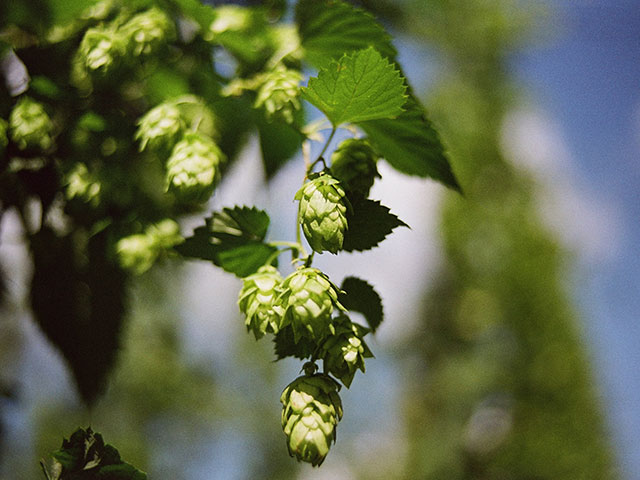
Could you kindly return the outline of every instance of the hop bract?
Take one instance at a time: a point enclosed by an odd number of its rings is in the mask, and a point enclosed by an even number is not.
[[[277,333],[280,325],[280,317],[274,308],[275,303],[278,293],[277,288],[283,280],[277,269],[271,266],[263,266],[254,274],[244,278],[243,285],[239,295],[238,304],[241,311],[246,317],[245,323],[249,331],[253,331],[256,339],[261,338],[266,333]]]
[[[320,270],[309,267],[304,267],[296,270],[285,279],[279,288],[280,292],[276,302],[276,309],[282,317],[281,327],[291,324],[294,336],[294,342],[298,342],[300,338],[305,337],[315,340],[320,341],[330,333],[334,333],[331,318],[334,308],[345,309],[338,301],[338,288]]]
[[[295,197],[299,202],[298,220],[301,225],[306,238],[313,250],[319,253],[327,251],[335,254],[342,249],[344,234],[348,226],[346,215],[347,209],[345,199],[345,192],[338,181],[329,175],[323,174],[308,182],[298,191]]]
[[[331,172],[334,177],[339,180],[346,190],[360,193],[367,197],[376,177],[380,177],[376,167],[376,162],[378,155],[366,140],[353,138],[342,141],[333,153],[331,157]]]
[[[173,192],[180,201],[191,203],[200,203],[206,201],[211,195],[219,179],[219,165],[223,161],[224,155],[213,141],[207,137],[191,132],[175,145],[171,155],[167,162],[166,187],[168,191]]]
[[[340,386],[336,381],[325,375],[317,374],[299,377],[286,387],[281,396],[281,401],[283,405],[282,418],[282,426],[287,439],[288,453],[301,461],[307,462],[315,466],[321,465],[329,451],[331,445],[336,439],[336,431],[337,425],[342,416],[342,405],[338,393]]]
[[[148,145],[153,148],[165,147],[169,148],[173,147],[177,138],[182,131],[184,126],[180,110],[174,103],[162,103],[147,112],[138,122],[139,127],[136,133],[135,138],[140,140],[140,151],[144,150]]]
[[[173,24],[169,18],[159,9],[154,7],[142,13],[136,15],[127,22],[122,28],[128,39],[128,46],[132,53],[137,56],[150,54],[163,44],[168,40],[172,39],[175,33]]]
[[[267,73],[263,77],[263,82],[258,91],[254,106],[257,108],[264,108],[267,118],[271,120],[279,118],[289,123],[293,123],[294,116],[295,112],[301,108],[299,97],[299,84],[302,79],[302,74],[296,70],[287,69],[283,67]]]
[[[10,134],[13,141],[17,143],[20,149],[31,148],[39,148],[45,150],[49,148],[53,143],[52,133],[53,131],[53,124],[49,116],[42,105],[29,97],[22,97],[17,103],[11,112],[9,119]]]
[[[357,370],[365,371],[364,359],[374,356],[362,338],[367,334],[367,329],[357,324],[351,322],[346,315],[342,315],[335,320],[335,334],[328,337],[322,346],[322,355],[325,371],[333,375],[341,381],[345,386],[349,387]]]

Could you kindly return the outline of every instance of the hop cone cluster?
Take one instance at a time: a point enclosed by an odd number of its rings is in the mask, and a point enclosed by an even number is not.
[[[154,7],[144,12],[136,15],[125,24],[122,29],[128,40],[128,46],[132,53],[137,56],[144,54],[150,54],[175,35],[175,31],[173,23],[162,11]]]
[[[127,41],[126,36],[119,31],[113,28],[100,28],[96,27],[87,30],[81,42],[78,52],[78,58],[87,71],[91,71],[104,74],[117,65],[121,57],[125,54]]]
[[[331,157],[331,172],[334,177],[339,180],[347,191],[357,192],[362,194],[367,197],[376,177],[380,177],[376,167],[376,161],[378,156],[369,143],[365,140],[352,138],[342,141],[333,153]]]
[[[283,405],[282,418],[283,431],[287,437],[287,444],[290,456],[295,456],[298,460],[310,463],[314,466],[321,465],[329,451],[331,445],[336,439],[336,431],[337,425],[342,416],[342,406],[338,391],[340,387],[336,381],[325,375],[319,374],[300,376],[286,387],[281,396],[281,401]]]
[[[328,337],[322,346],[322,357],[324,361],[325,371],[333,375],[341,381],[345,386],[349,387],[357,370],[365,371],[364,359],[374,356],[362,338],[367,334],[367,329],[350,321],[346,315],[342,315],[335,319],[335,334]]]
[[[155,262],[160,255],[169,248],[179,243],[183,240],[179,232],[179,227],[177,223],[170,219],[166,219],[158,223],[150,225],[143,233],[131,235],[120,239],[116,245],[116,251],[118,255],[121,266],[126,269],[131,270],[135,273],[140,274],[148,270]]]
[[[29,97],[22,97],[17,103],[11,112],[9,119],[10,134],[13,141],[17,143],[20,149],[31,148],[38,148],[46,150],[53,144],[52,131],[53,133],[53,123],[42,105]]]
[[[87,167],[84,163],[78,162],[68,174],[66,178],[66,197],[70,200],[74,198],[78,198],[84,202],[96,204],[100,201],[100,194],[102,187],[100,182],[88,171]]]
[[[184,126],[180,110],[174,103],[168,102],[159,105],[148,111],[138,122],[139,127],[136,133],[135,138],[140,140],[140,151],[143,151],[148,145],[153,148],[158,148],[162,147],[169,148],[173,146]]]
[[[288,123],[293,123],[294,116],[295,112],[301,108],[299,97],[299,84],[302,79],[302,74],[296,70],[287,69],[283,67],[267,73],[263,77],[263,82],[258,90],[254,106],[257,108],[264,108],[268,119],[281,119]]]
[[[297,193],[295,197],[299,202],[298,220],[301,225],[306,238],[313,250],[319,253],[326,251],[336,254],[342,248],[345,232],[348,226],[346,214],[345,192],[338,181],[329,175],[323,174],[306,183]]]
[[[277,333],[280,325],[280,317],[274,309],[275,302],[278,294],[277,288],[283,280],[277,269],[271,266],[263,266],[254,274],[243,279],[243,286],[240,292],[238,302],[240,310],[246,317],[245,323],[249,331],[253,331],[256,339],[263,337],[267,333]]]
[[[280,292],[276,304],[276,310],[282,317],[281,327],[291,325],[296,344],[302,336],[319,342],[329,334],[334,332],[331,317],[335,307],[344,311],[344,307],[338,302],[338,294],[339,290],[329,279],[326,275],[316,268],[304,267],[296,270],[285,279],[279,288]]]
[[[219,179],[219,165],[224,160],[224,155],[213,141],[207,137],[194,133],[189,133],[179,142],[175,146],[167,162],[166,185],[167,190],[172,192],[182,201],[189,203],[200,203],[206,201],[211,195]]]

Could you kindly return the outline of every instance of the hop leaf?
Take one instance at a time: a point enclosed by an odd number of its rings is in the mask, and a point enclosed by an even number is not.
[[[300,90],[298,85],[302,79],[302,74],[296,70],[288,69],[282,67],[267,73],[262,78],[262,83],[258,90],[256,100],[254,106],[257,108],[264,108],[268,119],[281,119],[290,124],[293,123],[295,112],[301,108],[299,97]]]
[[[336,179],[326,174],[322,174],[316,178],[306,183],[297,193],[295,197],[299,202],[298,220],[301,225],[306,238],[313,250],[319,253],[326,251],[336,254],[342,248],[345,232],[348,226],[346,214],[345,192]]]
[[[77,56],[80,62],[87,71],[105,74],[116,66],[125,54],[126,50],[127,38],[122,32],[116,29],[108,27],[102,27],[100,28],[91,28],[86,31],[79,48]]]
[[[245,323],[248,331],[253,331],[256,339],[261,338],[266,333],[277,333],[279,329],[280,317],[277,312],[273,308],[278,294],[277,288],[283,280],[277,269],[271,266],[263,266],[257,272],[245,278],[239,296],[238,304],[241,311],[246,317]]]
[[[365,371],[364,358],[374,357],[363,338],[369,330],[359,325],[351,322],[347,315],[342,315],[334,320],[335,328],[336,332],[325,341],[322,346],[322,356],[324,363],[325,371],[333,375],[340,380],[345,386],[349,387],[357,370]]]
[[[310,463],[314,466],[321,465],[329,451],[331,445],[336,439],[336,431],[337,425],[342,416],[342,405],[338,392],[341,386],[328,376],[320,374],[300,376],[285,388],[280,399],[283,405],[282,418],[282,426],[287,439],[287,445],[290,456],[295,456],[298,460]]]
[[[13,141],[17,143],[20,149],[33,148],[39,148],[45,150],[51,147],[53,143],[52,135],[53,127],[53,123],[42,105],[29,97],[22,97],[17,103],[11,112],[9,119],[10,134]]]
[[[302,267],[290,274],[284,281],[279,288],[280,293],[276,301],[276,309],[282,317],[281,328],[291,324],[293,331],[294,340],[297,344],[301,338],[305,337],[319,341],[326,337],[330,333],[335,333],[331,320],[331,316],[335,308],[345,310],[337,300],[339,290],[324,273],[317,269],[309,267]]]
[[[168,40],[172,39],[175,35],[175,29],[173,24],[166,14],[157,8],[153,7],[145,12],[136,15],[127,22],[122,28],[123,33],[127,36],[127,45],[132,53],[136,56],[147,55],[155,51]]]
[[[364,196],[367,197],[376,177],[381,178],[376,167],[376,163],[378,156],[372,147],[366,140],[349,138],[341,142],[331,156],[331,172],[333,177],[340,181],[341,185],[348,191],[360,193]]]
[[[171,148],[184,127],[181,113],[177,106],[172,102],[165,102],[148,111],[138,122],[139,127],[136,133],[135,138],[140,140],[140,151],[143,151],[148,145],[153,148],[164,147]]]
[[[171,191],[180,200],[189,203],[200,203],[206,201],[212,193],[219,179],[219,164],[224,160],[224,155],[213,141],[206,137],[195,133],[191,133],[186,135],[174,148],[167,163],[166,186],[167,191]]]

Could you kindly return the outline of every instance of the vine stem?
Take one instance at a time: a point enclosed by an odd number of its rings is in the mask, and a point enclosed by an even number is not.
[[[310,168],[312,168],[317,162],[322,160],[323,162],[324,164],[323,156],[331,142],[337,130],[338,129],[334,126],[333,125],[331,132],[320,153],[315,161],[311,164]]]

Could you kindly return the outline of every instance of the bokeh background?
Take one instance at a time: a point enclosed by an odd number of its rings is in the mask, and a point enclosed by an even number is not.
[[[640,6],[636,0],[600,0],[529,2],[510,0],[407,0],[362,2],[394,33],[402,64],[441,133],[466,196],[462,197],[432,182],[403,176],[381,164],[382,177],[371,193],[412,227],[398,230],[378,248],[367,253],[320,257],[317,264],[335,280],[353,274],[372,282],[384,300],[386,320],[370,344],[376,356],[342,395],[345,411],[336,444],[321,469],[300,466],[288,457],[280,424],[279,392],[301,369],[296,361],[273,362],[272,344],[247,336],[235,302],[241,281],[209,264],[168,262],[137,278],[133,290],[125,341],[107,392],[90,413],[82,406],[61,357],[49,345],[30,318],[27,299],[31,267],[17,219],[4,215],[0,240],[0,255],[8,275],[12,302],[3,312],[0,326],[1,410],[0,480],[38,478],[37,464],[79,425],[90,424],[119,449],[126,460],[147,471],[152,479],[239,479],[250,478],[349,479],[640,479],[640,328],[637,319],[640,308],[640,197]],[[293,237],[295,208],[292,198],[305,167],[299,157],[286,166],[267,186],[263,184],[257,140],[251,138],[210,203],[211,210],[236,204],[264,205],[272,218],[271,237]],[[183,233],[198,225],[198,217],[183,220]]]

